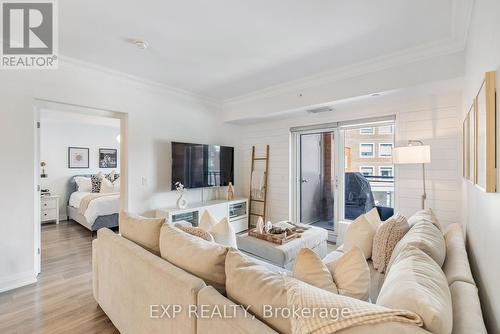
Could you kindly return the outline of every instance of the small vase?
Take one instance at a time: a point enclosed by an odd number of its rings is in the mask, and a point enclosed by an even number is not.
[[[258,233],[263,234],[264,232],[264,225],[265,225],[262,217],[259,217],[257,221],[256,227],[258,232]]]
[[[184,197],[182,194],[177,200],[177,208],[181,209],[185,209],[187,207],[188,203],[188,202]]]

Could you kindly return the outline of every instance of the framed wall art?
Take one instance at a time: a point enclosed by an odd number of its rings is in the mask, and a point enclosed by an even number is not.
[[[80,169],[84,169],[89,168],[89,148],[75,147],[68,147],[68,168]]]
[[[100,148],[99,151],[99,168],[117,168],[117,163],[118,159],[117,154],[117,149],[108,149]]]

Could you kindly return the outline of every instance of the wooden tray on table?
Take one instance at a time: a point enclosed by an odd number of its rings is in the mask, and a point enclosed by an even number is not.
[[[280,245],[286,244],[287,243],[297,238],[300,238],[300,234],[301,233],[292,231],[290,232],[288,231],[280,234],[264,233],[259,233],[256,228],[249,230],[248,235],[249,233],[249,236],[253,237]]]

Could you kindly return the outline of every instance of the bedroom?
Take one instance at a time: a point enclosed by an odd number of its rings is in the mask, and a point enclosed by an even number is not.
[[[39,151],[40,173],[41,198],[40,203],[40,214],[41,230],[53,229],[61,233],[78,233],[89,239],[98,228],[103,227],[117,228],[120,197],[120,120],[115,118],[79,114],[71,112],[46,109],[40,109]],[[42,256],[45,247],[42,243]]]

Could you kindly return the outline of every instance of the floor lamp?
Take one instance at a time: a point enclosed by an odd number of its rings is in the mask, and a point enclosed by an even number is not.
[[[425,171],[425,164],[431,162],[430,146],[424,145],[422,141],[418,140],[412,140],[408,141],[408,146],[398,147],[393,149],[393,164],[422,164],[422,176],[423,184],[422,205],[422,209],[425,209],[426,192]]]

